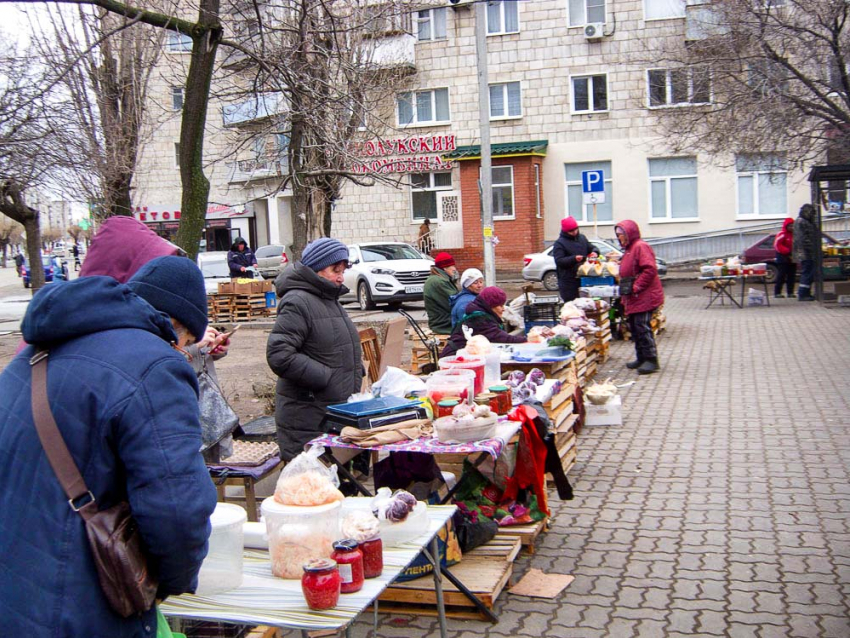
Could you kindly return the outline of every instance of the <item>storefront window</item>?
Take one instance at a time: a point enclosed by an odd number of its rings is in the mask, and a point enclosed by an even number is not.
[[[412,219],[417,222],[426,219],[436,220],[438,216],[437,201],[437,192],[451,190],[452,186],[451,172],[444,173],[414,173],[410,174]]]

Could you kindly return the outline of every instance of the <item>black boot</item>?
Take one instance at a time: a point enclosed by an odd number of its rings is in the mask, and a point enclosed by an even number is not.
[[[657,357],[647,359],[638,367],[638,374],[642,375],[655,373],[660,370]]]
[[[631,370],[638,369],[644,361],[641,357],[636,357],[636,359],[625,364],[627,368]]]

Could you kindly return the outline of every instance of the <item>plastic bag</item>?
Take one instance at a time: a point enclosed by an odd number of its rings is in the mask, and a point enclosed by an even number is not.
[[[578,274],[583,277],[592,276],[590,273],[590,263],[586,261],[580,265],[578,269]]]
[[[322,446],[313,445],[307,450],[297,456],[285,466],[277,482],[274,495],[275,500],[284,505],[303,506],[317,506],[343,500],[344,496],[338,489],[339,483],[336,466],[328,467],[323,464],[320,459],[325,450]]]
[[[204,365],[202,372],[198,375],[199,393],[199,404],[202,439],[201,452],[205,451],[232,433],[239,425],[239,417],[230,406]]]
[[[390,396],[402,398],[413,392],[426,390],[426,385],[424,381],[396,367],[388,367],[384,374],[372,386],[372,392],[374,397],[386,397]]]
[[[748,288],[748,298],[747,302],[748,306],[762,306],[766,305],[767,301],[767,296],[765,292],[752,288]]]
[[[491,343],[484,335],[475,335],[467,340],[465,348],[466,352],[470,355],[477,356],[482,356],[490,354],[493,350]]]

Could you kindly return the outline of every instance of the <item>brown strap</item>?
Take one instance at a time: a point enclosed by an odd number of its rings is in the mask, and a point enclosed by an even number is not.
[[[96,512],[94,505],[94,497],[88,489],[70,453],[58,428],[49,405],[47,390],[47,363],[48,351],[40,350],[30,359],[31,371],[31,392],[33,420],[40,440],[50,464],[69,500],[69,505],[86,520]],[[78,500],[88,495],[88,501],[77,505]]]

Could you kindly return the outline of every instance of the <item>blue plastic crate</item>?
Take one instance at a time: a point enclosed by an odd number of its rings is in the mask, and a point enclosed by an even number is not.
[[[277,304],[277,299],[275,291],[269,291],[265,293],[265,304],[267,308],[275,308]]]
[[[615,281],[614,277],[610,276],[604,276],[602,277],[581,277],[581,287],[601,286],[610,285],[614,285]]]

